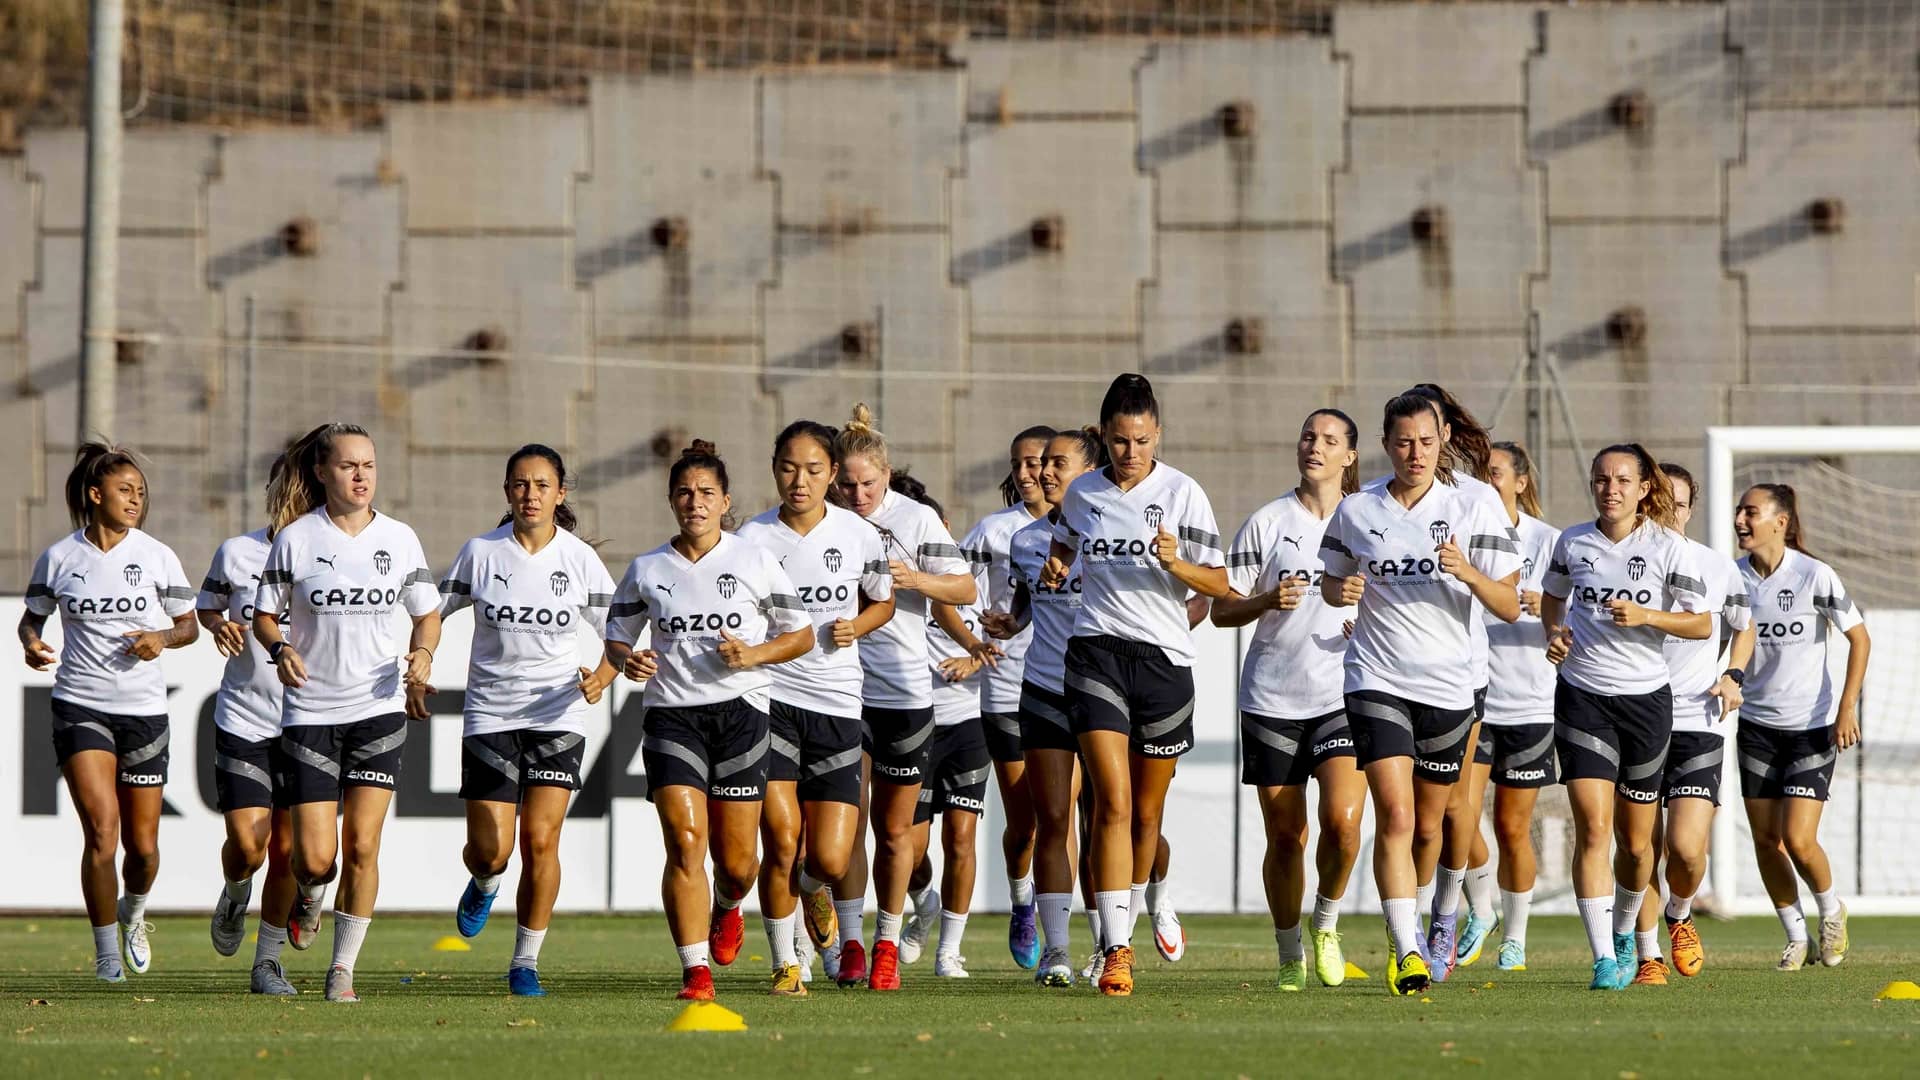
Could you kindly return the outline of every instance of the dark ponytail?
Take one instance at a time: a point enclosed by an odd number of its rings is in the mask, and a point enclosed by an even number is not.
[[[1383,437],[1390,437],[1395,423],[1401,420],[1426,416],[1434,418],[1436,430],[1443,420],[1440,406],[1432,399],[1419,393],[1406,393],[1390,399],[1385,406],[1382,431]],[[1443,445],[1435,476],[1448,485],[1454,484],[1450,463],[1450,456]]]
[[[1678,463],[1662,462],[1658,465],[1659,470],[1668,477],[1669,482],[1683,482],[1688,486],[1689,498],[1685,505],[1690,508],[1698,502],[1699,488],[1691,472]],[[1676,490],[1675,497],[1676,506],[1680,505]]]
[[[65,480],[64,493],[71,520],[77,530],[92,525],[94,508],[90,496],[90,489],[102,487],[109,476],[123,467],[130,467],[140,474],[144,485],[145,479],[144,471],[132,451],[120,445],[101,442],[86,442],[77,449],[74,462]],[[135,527],[143,526],[151,505],[151,491],[142,501],[140,516]]]
[[[1098,427],[1093,426],[1058,431],[1056,437],[1071,439],[1075,442],[1089,470],[1102,468],[1109,464],[1106,444]]]
[[[1762,483],[1754,485],[1754,489],[1765,493],[1778,512],[1788,515],[1784,538],[1784,542],[1787,547],[1804,555],[1812,556],[1804,544],[1802,524],[1802,519],[1797,506],[1797,493],[1791,485],[1779,483]]]
[[[1116,416],[1150,415],[1156,422],[1160,420],[1159,406],[1151,384],[1145,376],[1137,373],[1127,373],[1114,378],[1106,393],[1100,408],[1100,424],[1104,430]]]
[[[1343,411],[1336,408],[1328,407],[1318,409],[1308,415],[1304,423],[1309,426],[1316,417],[1329,416],[1339,421],[1346,427],[1349,443],[1349,449],[1355,451],[1355,459],[1342,470],[1341,489],[1343,496],[1356,493],[1360,488],[1358,458],[1358,448],[1359,430],[1354,420]]]
[[[545,460],[555,472],[561,493],[571,491],[571,484],[562,459],[558,452],[543,444],[526,444],[513,453],[507,461],[505,471],[506,479],[510,482],[514,467],[525,458],[536,457]],[[554,508],[554,519],[557,526],[571,533],[578,533],[577,517],[571,507],[563,502]],[[512,511],[503,515],[498,524],[505,525],[513,520]]]
[[[1408,390],[1408,394],[1426,397],[1438,407],[1442,422],[1451,429],[1446,449],[1452,459],[1448,464],[1464,464],[1472,475],[1483,482],[1488,479],[1488,463],[1493,441],[1486,429],[1454,396],[1436,383],[1420,383]]]
[[[1020,432],[1010,443],[1010,454],[1023,442],[1037,439],[1045,442],[1059,433],[1054,428],[1044,425],[1035,425]],[[1012,506],[1020,501],[1012,467],[1000,483],[1000,492],[1005,506]]]
[[[1676,527],[1676,512],[1677,504],[1671,483],[1649,451],[1639,443],[1609,445],[1596,454],[1590,467],[1590,474],[1597,469],[1600,460],[1610,454],[1618,454],[1632,457],[1636,460],[1641,478],[1649,483],[1648,493],[1639,501],[1638,512],[1661,526],[1671,529]]]

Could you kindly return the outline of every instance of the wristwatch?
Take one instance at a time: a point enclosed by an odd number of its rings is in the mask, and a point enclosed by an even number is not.
[[[1729,668],[1724,672],[1722,677],[1730,679],[1734,682],[1736,686],[1744,687],[1746,674],[1744,670],[1737,668]]]
[[[267,651],[270,662],[277,664],[281,653],[289,647],[289,643],[284,639],[273,642],[267,646]]]

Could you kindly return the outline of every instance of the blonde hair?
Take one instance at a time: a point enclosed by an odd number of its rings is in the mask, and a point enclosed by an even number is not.
[[[853,407],[850,418],[836,438],[835,452],[840,461],[857,456],[866,458],[883,471],[891,468],[885,436],[875,425],[876,419],[870,407],[862,401]]]
[[[326,502],[326,496],[316,471],[331,458],[336,440],[348,436],[371,437],[365,429],[357,425],[334,422],[321,425],[305,434],[290,445],[283,456],[287,465],[268,482],[267,503],[270,533],[274,533]]]

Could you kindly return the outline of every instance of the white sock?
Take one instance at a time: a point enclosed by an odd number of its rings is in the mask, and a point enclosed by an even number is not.
[[[283,926],[279,927],[271,926],[263,920],[258,926],[254,963],[269,961],[278,962],[283,948],[287,941],[287,929]]]
[[[1127,937],[1123,944],[1130,944],[1137,931],[1137,924],[1142,913],[1147,910],[1146,897],[1149,885],[1145,881],[1131,885],[1128,904]]]
[[[509,969],[518,968],[537,969],[538,956],[546,935],[547,930],[533,930],[521,925],[516,925],[515,943]]]
[[[876,925],[876,943],[883,941],[891,942],[897,945],[900,941],[903,915],[899,913],[889,913],[882,910],[877,912]]]
[[[940,935],[937,953],[949,957],[958,956],[968,918],[968,913],[957,913],[943,909],[941,913]]]
[[[92,927],[97,959],[113,958],[117,959],[119,955],[119,928],[117,922],[104,926]]]
[[[323,897],[326,887],[325,883],[311,885],[303,884],[297,884],[297,890],[302,897],[311,900],[319,900]]]
[[[121,921],[131,924],[139,922],[143,919],[148,900],[148,894],[139,894],[127,893],[122,898],[120,906]]]
[[[1436,917],[1445,917],[1457,914],[1467,871],[1465,867],[1457,868],[1440,867],[1437,872],[1432,911]]]
[[[1104,937],[1098,943],[1101,949],[1130,944],[1130,934],[1131,922],[1129,912],[1130,891],[1126,890],[1096,891],[1095,898]],[[1122,929],[1128,930],[1127,936],[1122,937]]]
[[[1630,890],[1616,884],[1613,903],[1612,922],[1613,933],[1620,934],[1636,932],[1639,912],[1645,896],[1644,891]]]
[[[1276,928],[1274,932],[1278,950],[1279,961],[1283,964],[1304,959],[1300,924],[1296,924],[1289,928]]]
[[[1163,909],[1163,904],[1166,899],[1166,879],[1154,880],[1149,879],[1145,891],[1145,901],[1148,912],[1157,916]]]
[[[795,949],[795,934],[796,912],[790,912],[787,916],[779,918],[762,917],[763,924],[770,946],[772,957],[771,963],[774,970],[789,964],[797,964]]]
[[[803,867],[799,872],[798,879],[799,890],[802,895],[811,895],[826,887],[826,883],[820,881],[812,877]]]
[[[1465,885],[1465,893],[1471,912],[1483,920],[1491,921],[1496,915],[1496,900],[1497,884],[1493,861],[1489,861],[1481,866],[1469,869]]]
[[[1664,958],[1658,939],[1659,935],[1657,930],[1636,931],[1638,958],[1642,960]]]
[[[1681,896],[1676,894],[1670,896],[1666,904],[1665,913],[1667,918],[1676,921],[1683,921],[1690,918],[1693,895]]]
[[[1015,905],[1030,905],[1034,903],[1035,891],[1032,873],[1028,874],[1022,877],[1016,878],[1009,876],[1008,880],[1011,903]]]
[[[230,881],[225,884],[225,893],[227,897],[233,904],[243,907],[249,903],[252,890],[252,878],[248,877],[237,881]]]
[[[683,971],[697,967],[710,967],[710,951],[708,942],[702,941],[691,945],[677,946],[676,949]]]
[[[1084,914],[1091,934],[1092,946],[1095,950],[1104,950],[1103,925],[1096,895],[1095,905],[1084,909]]]
[[[1417,899],[1403,897],[1382,899],[1383,911],[1396,956],[1395,960],[1420,952],[1419,931],[1416,912]]]
[[[484,895],[493,896],[497,894],[500,885],[501,875],[477,875],[472,875],[472,881],[478,891]]]
[[[731,911],[738,907],[744,894],[729,896],[724,889],[715,887],[714,894],[716,907],[722,912]]]
[[[1069,947],[1069,929],[1072,897],[1072,893],[1041,893],[1036,896],[1037,912],[1045,947],[1065,949]]]
[[[1614,958],[1611,935],[1613,899],[1609,897],[1577,898],[1577,904],[1593,956],[1596,960]]]
[[[938,890],[933,884],[930,884],[919,893],[911,897],[916,914],[924,916],[940,910],[940,896]]]
[[[1837,888],[1830,888],[1827,892],[1814,894],[1819,915],[1822,920],[1838,919],[1841,911],[1841,902],[1837,895]]]
[[[1438,883],[1438,877],[1437,872],[1434,880],[1425,885],[1416,886],[1415,898],[1415,911],[1417,919],[1426,917],[1433,909],[1433,902],[1436,895]]]
[[[1316,931],[1325,932],[1336,929],[1342,901],[1328,898],[1316,893],[1312,916],[1312,925]]]
[[[1809,941],[1805,918],[1797,905],[1776,908],[1776,913],[1786,932],[1789,943]]]
[[[1503,938],[1525,946],[1533,889],[1520,892],[1501,890]]]
[[[863,941],[864,899],[835,900],[834,905],[836,913],[841,944],[858,943]]]
[[[332,966],[353,971],[370,923],[370,917],[360,917],[336,911],[334,915],[334,934]]]

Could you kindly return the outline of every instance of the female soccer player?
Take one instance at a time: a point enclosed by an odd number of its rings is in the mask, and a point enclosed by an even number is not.
[[[1193,646],[1187,606],[1188,590],[1216,599],[1229,591],[1218,529],[1210,503],[1196,481],[1156,458],[1162,434],[1160,406],[1146,377],[1128,372],[1113,380],[1101,406],[1101,426],[1111,465],[1081,476],[1068,488],[1041,583],[1051,589],[1065,585],[1072,565],[1081,563],[1083,599],[1065,661],[1068,713],[1094,788],[1091,864],[1104,939],[1099,989],[1108,996],[1128,996],[1133,990],[1132,916],[1144,908],[1146,891],[1158,848],[1165,796],[1179,757],[1192,748]]]
[[[1777,969],[1798,970],[1808,958],[1807,930],[1799,908],[1795,873],[1814,892],[1820,918],[1819,960],[1828,967],[1841,963],[1849,947],[1846,907],[1839,899],[1817,832],[1837,756],[1860,741],[1858,706],[1872,643],[1863,619],[1833,569],[1805,551],[1795,489],[1785,484],[1763,484],[1745,491],[1735,514],[1737,543],[1745,555],[1739,564],[1758,630],[1753,663],[1745,684],[1738,734],[1742,790],[1761,876],[1789,938]],[[1827,666],[1829,626],[1839,630],[1848,643],[1847,668],[1837,704]]]
[[[1489,643],[1490,682],[1486,694],[1480,736],[1468,781],[1467,806],[1482,807],[1487,782],[1493,783],[1502,937],[1496,964],[1501,971],[1525,970],[1527,932],[1538,863],[1530,832],[1539,790],[1556,783],[1553,703],[1556,669],[1545,657],[1546,640],[1541,620],[1541,582],[1561,531],[1544,522],[1531,457],[1518,443],[1493,443],[1489,461],[1490,482],[1502,500],[1505,519],[1518,535],[1523,568],[1518,584],[1521,615],[1510,623],[1487,613],[1483,620]],[[1462,935],[1464,959],[1469,935]],[[1473,934],[1477,912],[1468,921]]]
[[[1279,953],[1279,989],[1303,991],[1307,977],[1300,922],[1307,827],[1306,781],[1318,780],[1320,834],[1315,856],[1318,884],[1310,929],[1314,971],[1323,986],[1338,986],[1345,980],[1345,960],[1337,929],[1338,909],[1359,851],[1359,829],[1366,796],[1366,777],[1355,767],[1353,742],[1344,709],[1342,661],[1346,645],[1341,611],[1328,605],[1315,585],[1322,575],[1321,542],[1328,521],[1344,496],[1358,490],[1358,427],[1343,411],[1322,408],[1307,416],[1295,450],[1300,481],[1294,490],[1257,509],[1237,534],[1226,556],[1234,595],[1213,602],[1212,621],[1223,629],[1255,624],[1240,680],[1242,782],[1255,786],[1268,836],[1263,875]]]
[[[331,422],[306,433],[287,452],[287,466],[269,492],[270,518],[288,522],[274,536],[256,596],[253,628],[284,686],[281,744],[290,769],[288,785],[293,827],[291,856],[298,890],[289,924],[289,939],[297,950],[312,947],[325,886],[338,873],[332,958],[325,985],[328,1002],[357,1003],[351,979],[376,901],[380,841],[407,739],[407,685],[427,682],[440,634],[439,596],[419,541],[410,527],[373,509],[377,479],[374,441],[362,427]],[[413,623],[406,657],[394,658],[389,628],[395,608],[404,608]]]
[[[125,982],[125,966],[144,974],[152,961],[144,908],[158,868],[158,828],[169,761],[165,674],[155,661],[164,650],[192,644],[199,632],[193,616],[194,593],[175,553],[141,529],[149,506],[146,479],[130,450],[90,441],[79,448],[65,483],[65,500],[76,531],[52,544],[34,563],[17,632],[27,666],[38,672],[56,666],[51,702],[55,753],[84,834],[80,883],[95,942],[95,975],[105,982]],[[61,614],[62,646],[57,658],[40,633],[55,610]],[[126,850],[121,869],[126,891],[120,899],[113,858],[122,844]]]
[[[1696,976],[1704,965],[1704,951],[1691,915],[1691,902],[1705,876],[1711,823],[1717,807],[1724,754],[1724,729],[1718,726],[1729,711],[1742,705],[1740,687],[1754,648],[1751,608],[1738,569],[1730,558],[1690,539],[1687,544],[1701,572],[1708,610],[1718,616],[1712,635],[1704,639],[1667,638],[1663,650],[1670,674],[1673,703],[1673,730],[1663,781],[1664,820],[1657,820],[1654,838],[1655,853],[1664,854],[1670,895],[1665,910],[1675,969],[1685,976]],[[1638,968],[1634,982],[1662,986],[1668,980],[1656,927],[1661,913],[1655,904],[1643,901],[1637,924]],[[1684,536],[1698,489],[1689,471],[1675,463],[1659,464],[1675,490],[1675,529]],[[1732,631],[1728,668],[1720,668],[1721,625]],[[1658,880],[1651,883],[1646,900],[1659,900]]]
[[[761,827],[764,850],[758,894],[770,949],[774,996],[805,996],[806,968],[796,952],[795,897],[804,903],[805,939],[820,948],[832,943],[838,928],[829,884],[846,875],[859,835],[862,688],[861,640],[892,618],[895,608],[887,553],[877,529],[827,500],[839,472],[835,429],[803,419],[790,424],[775,440],[771,471],[782,502],[742,526],[737,535],[771,553],[787,571],[813,623],[817,641],[812,651],[772,669],[769,770]]]
[[[595,669],[578,665],[580,634],[603,635],[615,585],[591,543],[577,536],[578,523],[566,500],[571,485],[560,455],[546,445],[527,444],[508,457],[504,485],[508,511],[496,529],[465,542],[440,586],[443,618],[472,606],[474,625],[464,705],[460,796],[467,804],[467,839],[462,858],[471,875],[456,908],[456,926],[462,937],[473,938],[484,928],[518,835],[522,862],[515,906],[517,926],[508,974],[510,992],[517,996],[545,996],[536,968],[560,884],[559,837],[572,792],[580,789],[586,714],[619,673],[604,657]]]
[[[870,989],[884,991],[899,989],[899,950],[907,890],[916,860],[912,837],[913,815],[926,774],[934,726],[926,628],[929,602],[973,605],[978,596],[970,565],[935,511],[891,489],[892,470],[886,441],[866,404],[858,404],[836,441],[842,463],[837,485],[840,501],[876,528],[887,550],[896,603],[895,617],[871,633],[859,654],[865,672],[863,721],[871,766],[870,813],[875,844],[872,873],[879,906]],[[848,987],[867,975],[860,930],[867,878],[857,860],[835,889],[841,948],[835,979]]]
[[[220,855],[225,883],[211,919],[211,942],[222,956],[233,956],[243,939],[253,879],[263,864],[267,866],[250,988],[252,993],[283,996],[298,994],[286,978],[279,958],[287,939],[287,918],[296,891],[290,864],[292,822],[285,789],[277,789],[274,777],[289,773],[280,745],[283,690],[263,647],[251,632],[256,592],[273,537],[288,522],[272,521],[265,527],[224,541],[217,550],[196,602],[198,618],[227,662],[214,704],[214,757],[217,806],[224,818],[227,835]],[[270,490],[288,464],[284,455],[274,462],[269,479]]]
[[[1667,636],[1704,640],[1713,632],[1703,581],[1685,539],[1672,529],[1674,502],[1671,486],[1643,446],[1610,445],[1594,457],[1590,474],[1597,519],[1568,528],[1556,542],[1543,583],[1542,613],[1550,659],[1561,665],[1555,692],[1556,748],[1575,823],[1574,883],[1577,903],[1594,957],[1592,989],[1624,990],[1637,972],[1637,914],[1654,867],[1652,840],[1673,720],[1670,676],[1662,650]],[[1610,840],[1619,844],[1609,871]]]
[[[1388,989],[1397,995],[1424,991],[1432,977],[1421,954],[1415,903],[1415,832],[1436,857],[1451,789],[1460,776],[1472,725],[1477,674],[1470,665],[1470,623],[1480,618],[1475,601],[1504,621],[1518,617],[1520,556],[1503,520],[1439,464],[1443,438],[1436,410],[1425,397],[1405,394],[1386,403],[1382,441],[1395,474],[1386,485],[1367,487],[1341,501],[1322,537],[1323,598],[1334,607],[1359,606],[1343,664],[1345,705],[1358,762],[1367,776],[1376,812],[1374,870],[1388,925],[1390,944]]]
[[[724,530],[731,506],[727,469],[711,443],[695,439],[669,469],[668,490],[679,533],[663,545],[634,559],[615,592],[607,625],[606,660],[635,681],[645,681],[642,761],[666,841],[663,900],[683,971],[680,1000],[713,1000],[712,963],[730,964],[742,943],[737,908],[758,873],[757,837],[768,768],[770,675],[763,667],[803,657],[814,646],[814,629],[792,580],[772,553]],[[711,913],[706,863],[710,850],[715,868]],[[651,628],[649,648],[634,649],[642,630]],[[734,928],[723,940],[723,923]]]

